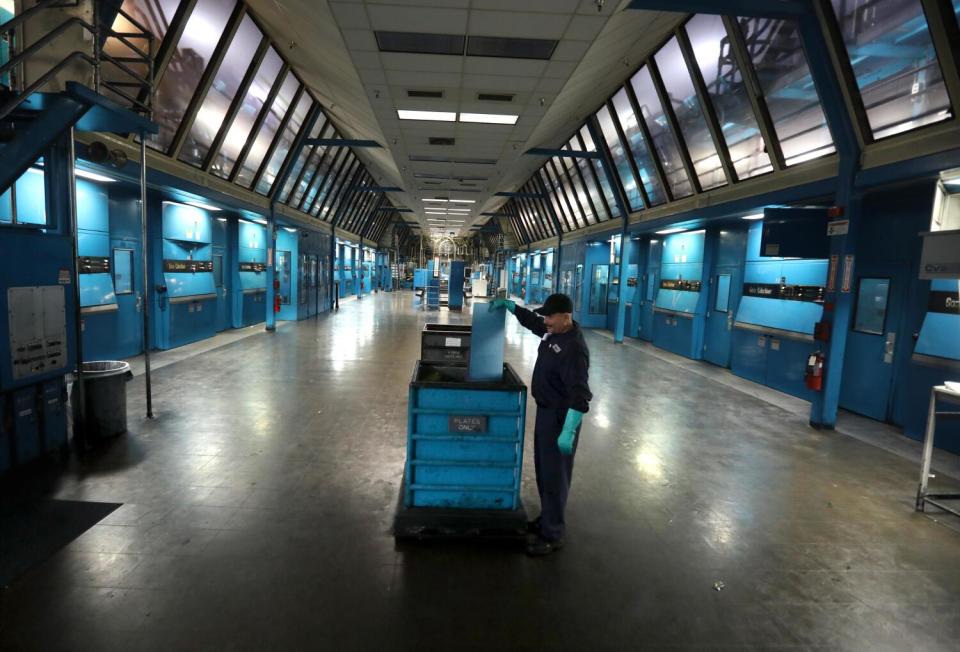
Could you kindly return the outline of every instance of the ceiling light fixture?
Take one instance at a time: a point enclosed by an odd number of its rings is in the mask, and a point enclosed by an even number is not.
[[[508,125],[514,125],[517,121],[519,116],[510,114],[463,113],[462,111],[459,115],[459,121],[465,123],[499,124]]]
[[[453,112],[414,110],[409,110],[397,109],[398,119],[405,120],[433,121],[454,122],[457,120],[457,114]]]
[[[670,228],[654,232],[659,235],[668,235],[672,234],[679,233],[686,231],[688,229],[680,228]]]
[[[448,201],[455,203],[476,203],[476,200],[466,199],[451,199]]]
[[[216,211],[218,212],[222,210],[221,208],[198,201],[186,200],[182,203],[189,205],[202,209],[210,211]]]
[[[444,202],[444,203],[449,201],[451,200],[439,198],[423,198],[422,201],[427,202]]]
[[[754,214],[742,216],[743,221],[744,220],[756,220],[763,219],[764,215],[763,213],[756,213],[758,214]]]
[[[113,178],[81,169],[75,167],[75,175],[78,177],[93,181],[111,183],[118,181]]]

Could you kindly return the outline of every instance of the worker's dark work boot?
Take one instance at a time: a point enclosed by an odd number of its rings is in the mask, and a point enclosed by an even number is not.
[[[541,518],[539,515],[536,519],[527,522],[527,532],[530,534],[540,534],[540,528]]]
[[[529,556],[546,556],[562,548],[564,544],[563,539],[553,540],[553,541],[537,536],[529,541],[526,548],[526,554]]]

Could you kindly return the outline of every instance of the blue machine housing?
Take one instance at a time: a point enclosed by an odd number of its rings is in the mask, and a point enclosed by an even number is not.
[[[407,507],[516,510],[520,505],[520,491],[526,410],[526,387],[511,367],[505,363],[502,380],[494,382],[466,381],[467,367],[448,367],[417,361],[409,388],[407,456],[403,503]]]
[[[161,202],[160,256],[152,261],[160,281],[157,296],[157,347],[166,350],[211,337],[217,333],[216,291],[212,269],[212,225],[209,213],[199,208],[173,202]],[[200,264],[195,270],[191,264]]]
[[[822,317],[822,303],[745,295],[740,300],[734,329],[731,368],[735,374],[807,400],[812,399],[812,392],[806,388],[803,380],[807,356],[816,350],[817,346],[813,339],[814,326]],[[761,256],[762,223],[751,225],[748,235],[746,262],[744,268],[744,285],[751,284],[825,286],[828,262],[824,260],[795,260]]]
[[[234,324],[237,328],[264,322],[266,318],[266,274],[268,236],[266,226],[244,220],[238,220],[238,255],[236,267],[237,273],[237,286],[239,291],[235,293]]]
[[[300,233],[296,230],[291,232],[284,228],[280,228],[277,233],[275,262],[276,268],[276,278],[279,283],[278,295],[280,299],[280,310],[277,316],[279,320],[296,320],[300,318],[299,311],[301,288],[301,276],[298,272],[300,267]]]
[[[705,283],[704,272],[705,231],[667,235],[662,249],[659,288],[655,299],[653,323],[653,340],[655,345],[678,354],[695,359],[700,359],[703,327],[702,320],[704,309],[701,289]],[[684,287],[685,283],[694,284],[690,287]]]

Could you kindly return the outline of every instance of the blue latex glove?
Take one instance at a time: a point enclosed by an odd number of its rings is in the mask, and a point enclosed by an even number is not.
[[[501,308],[506,308],[510,313],[514,313],[517,304],[513,301],[508,299],[496,298],[489,304],[488,313]]]
[[[557,442],[561,453],[565,455],[571,455],[573,452],[573,447],[577,429],[581,423],[584,414],[571,408],[567,412],[563,428],[558,438]]]

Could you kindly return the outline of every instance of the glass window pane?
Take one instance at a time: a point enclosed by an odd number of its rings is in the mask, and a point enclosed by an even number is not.
[[[592,279],[589,303],[589,314],[606,314],[607,310],[609,264],[594,264],[592,267]]]
[[[597,221],[604,221],[611,218],[607,211],[602,197],[595,181],[590,164],[590,159],[574,159],[581,176],[594,207],[599,214],[597,216]],[[573,151],[582,151],[579,140],[576,135],[567,143],[567,148]],[[586,201],[585,197],[580,201]],[[576,175],[576,171],[572,174]]]
[[[313,174],[310,184],[303,199],[301,208],[306,212],[310,210],[319,193],[332,174],[331,170],[335,170],[342,158],[342,148],[335,146],[321,158],[316,169]],[[295,196],[295,202],[300,201]]]
[[[302,127],[307,116],[313,105],[312,99],[305,91],[294,108],[293,113],[283,132],[264,173],[257,184],[256,191],[262,194],[268,194],[284,162],[289,154],[294,142]]]
[[[675,198],[691,195],[693,190],[682,161],[680,151],[665,115],[648,68],[644,66],[634,76],[631,81],[640,111],[653,141],[655,149]]]
[[[729,311],[729,303],[731,276],[730,274],[719,274],[717,277],[717,287],[715,305],[714,311],[725,313]]]
[[[555,173],[560,184],[560,188],[563,193],[564,204],[569,212],[573,217],[578,227],[586,226],[585,219],[572,187],[571,182],[565,171],[565,161],[558,157],[553,157],[553,167],[551,172]]]
[[[223,32],[235,4],[235,0],[199,0],[187,21],[182,34],[157,88],[154,100],[154,121],[160,125],[159,134],[151,135],[146,142],[153,148],[164,150],[168,148],[214,51],[219,37]]]
[[[251,130],[276,79],[284,62],[271,46],[267,52],[248,90],[236,117],[232,123],[225,139],[211,166],[211,172],[223,178],[229,177],[248,138]]]
[[[677,120],[678,127],[686,146],[702,189],[708,189],[724,185],[727,181],[713,140],[689,71],[682,54],[678,40],[675,36],[654,56],[655,60],[661,74],[666,92]]]
[[[302,153],[290,174],[280,195],[280,201],[286,203],[290,199],[294,184],[297,184],[298,193],[297,202],[312,179],[320,158],[326,150],[326,146],[309,146],[304,148]],[[332,130],[332,126],[322,114],[317,120],[309,136],[311,138],[329,137],[327,133]]]
[[[171,22],[180,3],[179,0],[123,0],[121,7],[132,19],[155,37],[154,48],[158,47],[167,33]],[[142,57],[116,37],[111,37],[104,42],[104,52],[113,57]],[[102,61],[103,80],[127,82],[134,81],[130,75],[108,61]],[[110,28],[120,33],[141,33],[141,29],[118,12]],[[145,79],[147,71],[146,65],[133,62],[124,62],[125,66],[131,69],[138,75]],[[143,52],[147,51],[146,40],[137,38],[129,38],[130,43]],[[128,106],[128,101],[117,96],[111,97]],[[125,93],[137,89],[126,88]]]
[[[797,22],[793,20],[738,18],[739,25],[763,92],[787,165],[791,165],[833,153],[835,149],[801,44]]]
[[[705,83],[738,178],[744,179],[772,171],[772,166],[750,102],[741,72],[731,53],[730,42],[721,16],[697,14],[687,23],[685,28],[694,52],[698,67]]]
[[[129,249],[114,249],[113,256],[113,270],[114,290],[116,295],[125,294],[129,294],[133,292],[133,250]]]
[[[559,215],[563,216],[572,229],[576,229],[581,227],[578,217],[572,214],[559,179],[555,173],[555,169],[550,161],[543,168],[546,174],[547,181],[546,186],[550,195],[552,196],[554,205]]]
[[[950,105],[920,0],[832,0],[874,137],[880,138],[951,118]]]
[[[884,333],[885,318],[889,293],[890,279],[882,278],[860,278],[853,330],[862,333],[881,335]]]
[[[577,166],[578,159],[567,157],[560,159],[564,166],[572,196],[571,201],[579,202],[579,206],[575,205],[575,209],[582,209],[586,219],[586,224],[596,224],[599,220],[595,213],[590,199],[587,195],[585,187],[578,173]]]
[[[644,204],[629,162],[626,157],[626,151],[618,136],[612,117],[607,107],[603,105],[596,115],[602,133],[623,187],[631,211],[638,211],[644,209]]]
[[[249,152],[236,179],[237,183],[245,187],[250,187],[257,172],[263,162],[264,157],[277,134],[278,129],[289,109],[300,86],[299,82],[292,72],[288,71],[277,95],[272,104]]]
[[[611,184],[611,180],[607,177],[603,163],[598,159],[589,159],[595,171],[601,187],[606,198],[608,206],[611,212],[611,217],[615,218],[620,216],[620,210]],[[587,126],[581,128],[580,135],[583,140],[586,151],[591,152],[598,151],[589,130]]]
[[[245,15],[225,55],[222,63],[200,108],[179,156],[181,160],[200,167],[207,155],[211,144],[222,126],[229,107],[237,92],[263,36],[250,17]]]
[[[629,143],[631,154],[640,173],[641,179],[648,197],[652,203],[662,203],[664,199],[655,167],[655,163],[634,112],[625,89],[622,89],[611,99],[621,127]]]

